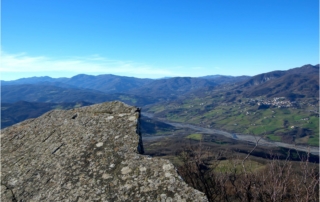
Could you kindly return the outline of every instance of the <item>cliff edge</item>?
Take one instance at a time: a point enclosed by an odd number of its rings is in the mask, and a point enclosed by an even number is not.
[[[180,178],[172,164],[167,160],[153,158],[141,155],[143,151],[142,139],[139,133],[139,123],[140,109],[116,101],[79,108],[66,111],[62,110],[53,110],[35,119],[30,119],[5,129],[1,131],[1,201],[141,201],[159,201],[163,202],[178,201],[207,201],[204,194],[190,187]]]

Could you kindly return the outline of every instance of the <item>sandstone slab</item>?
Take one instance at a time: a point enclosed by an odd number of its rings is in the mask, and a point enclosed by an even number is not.
[[[143,151],[142,139],[139,133],[139,122],[140,110],[120,102],[109,102],[65,111],[61,110],[51,111],[36,119],[30,119],[5,129],[1,131],[1,201],[153,201],[167,202],[172,201],[207,201],[204,194],[188,186],[178,175],[173,165],[167,160],[157,159],[142,155]]]

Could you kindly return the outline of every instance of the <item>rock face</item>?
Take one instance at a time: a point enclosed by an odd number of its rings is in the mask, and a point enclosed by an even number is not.
[[[5,129],[1,131],[1,201],[140,201],[207,201],[203,193],[187,186],[178,175],[174,167],[169,161],[141,155],[143,148],[141,137],[139,133],[139,120],[140,110],[120,102],[111,102],[84,107],[66,111],[62,110],[51,111],[36,119],[30,119]]]

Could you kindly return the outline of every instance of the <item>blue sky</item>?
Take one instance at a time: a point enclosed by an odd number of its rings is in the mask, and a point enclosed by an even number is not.
[[[91,1],[85,0],[1,0],[1,80],[10,80],[26,77],[36,76],[69,77],[82,73],[94,75],[103,74],[112,74],[145,78],[157,78],[167,76],[199,76],[219,74],[226,75],[254,75],[275,70],[285,70],[307,64],[319,64],[319,0],[206,0],[126,0],[97,0]]]

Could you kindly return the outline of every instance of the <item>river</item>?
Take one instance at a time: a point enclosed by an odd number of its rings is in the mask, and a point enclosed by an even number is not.
[[[311,154],[319,156],[319,148],[317,147],[298,145],[291,144],[287,143],[271,141],[252,135],[238,134],[230,133],[228,132],[215,129],[201,127],[186,123],[183,123],[171,122],[165,119],[161,118],[154,118],[154,114],[142,112],[142,116],[161,121],[162,122],[173,126],[179,128],[189,128],[203,133],[210,134],[221,135],[238,141],[242,141],[249,142],[255,144],[256,144],[258,140],[258,146],[276,147],[282,147],[290,149],[298,150],[299,151],[310,152]]]

